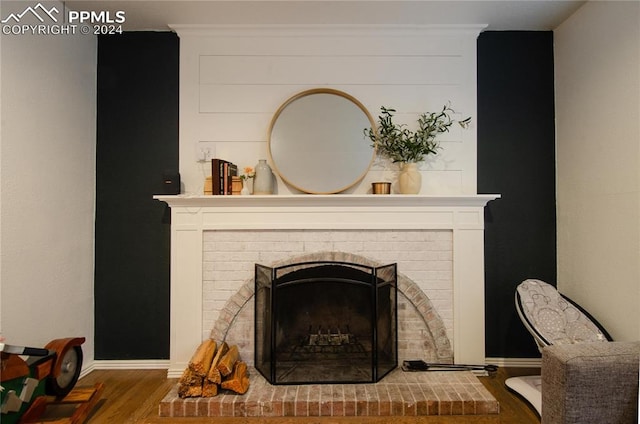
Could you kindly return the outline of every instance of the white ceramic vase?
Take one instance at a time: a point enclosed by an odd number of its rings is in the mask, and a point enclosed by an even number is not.
[[[268,195],[273,194],[273,175],[272,171],[270,167],[267,163],[265,159],[260,159],[258,163],[255,168],[255,175],[253,183],[253,195]]]
[[[418,194],[421,188],[422,178],[420,171],[419,171],[416,163],[403,163],[401,169],[399,177],[399,190],[401,194]]]
[[[242,185],[241,195],[251,195],[252,193],[252,178],[245,178],[243,181],[243,187]]]

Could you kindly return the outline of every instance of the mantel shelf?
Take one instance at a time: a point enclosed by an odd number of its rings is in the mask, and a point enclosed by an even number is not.
[[[454,208],[463,207],[484,207],[489,201],[500,198],[500,194],[456,195],[384,195],[356,194],[354,195],[265,195],[231,196],[191,195],[154,195],[154,199],[165,202],[172,207],[211,207],[218,208],[243,206],[248,207],[450,207]]]

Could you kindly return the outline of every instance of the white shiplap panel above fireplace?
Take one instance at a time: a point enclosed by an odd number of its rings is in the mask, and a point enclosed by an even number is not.
[[[242,167],[255,165],[259,159],[266,159],[269,124],[279,106],[296,93],[313,88],[332,88],[346,92],[361,101],[374,117],[379,114],[381,106],[396,108],[398,121],[414,126],[419,113],[440,110],[449,100],[462,119],[467,116],[476,117],[476,39],[483,25],[259,25],[174,25],[173,29],[180,35],[180,170],[185,193],[200,195],[209,170],[206,163],[196,163],[198,146],[206,145],[215,151],[214,156],[231,161]],[[453,128],[441,137],[443,148],[440,154],[421,164],[424,182],[421,194],[476,194],[476,131],[474,125],[464,132]],[[377,161],[362,182],[350,190],[350,194],[367,194],[371,182],[394,178],[398,166]],[[279,194],[297,193],[295,189],[286,185],[278,177],[277,190]]]

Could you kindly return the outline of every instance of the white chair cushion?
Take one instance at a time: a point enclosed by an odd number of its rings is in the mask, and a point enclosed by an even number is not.
[[[569,344],[586,342],[607,341],[606,337],[589,317],[560,295],[556,288],[540,280],[528,279],[521,283],[517,288],[523,313],[530,324],[549,344]]]

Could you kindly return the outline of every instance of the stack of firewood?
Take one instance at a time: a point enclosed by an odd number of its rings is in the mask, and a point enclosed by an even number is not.
[[[249,389],[249,383],[247,365],[240,360],[238,349],[236,345],[228,346],[226,342],[218,343],[211,339],[207,339],[198,347],[179,381],[178,394],[180,398],[195,397],[212,397],[217,395],[220,388],[243,394]]]

